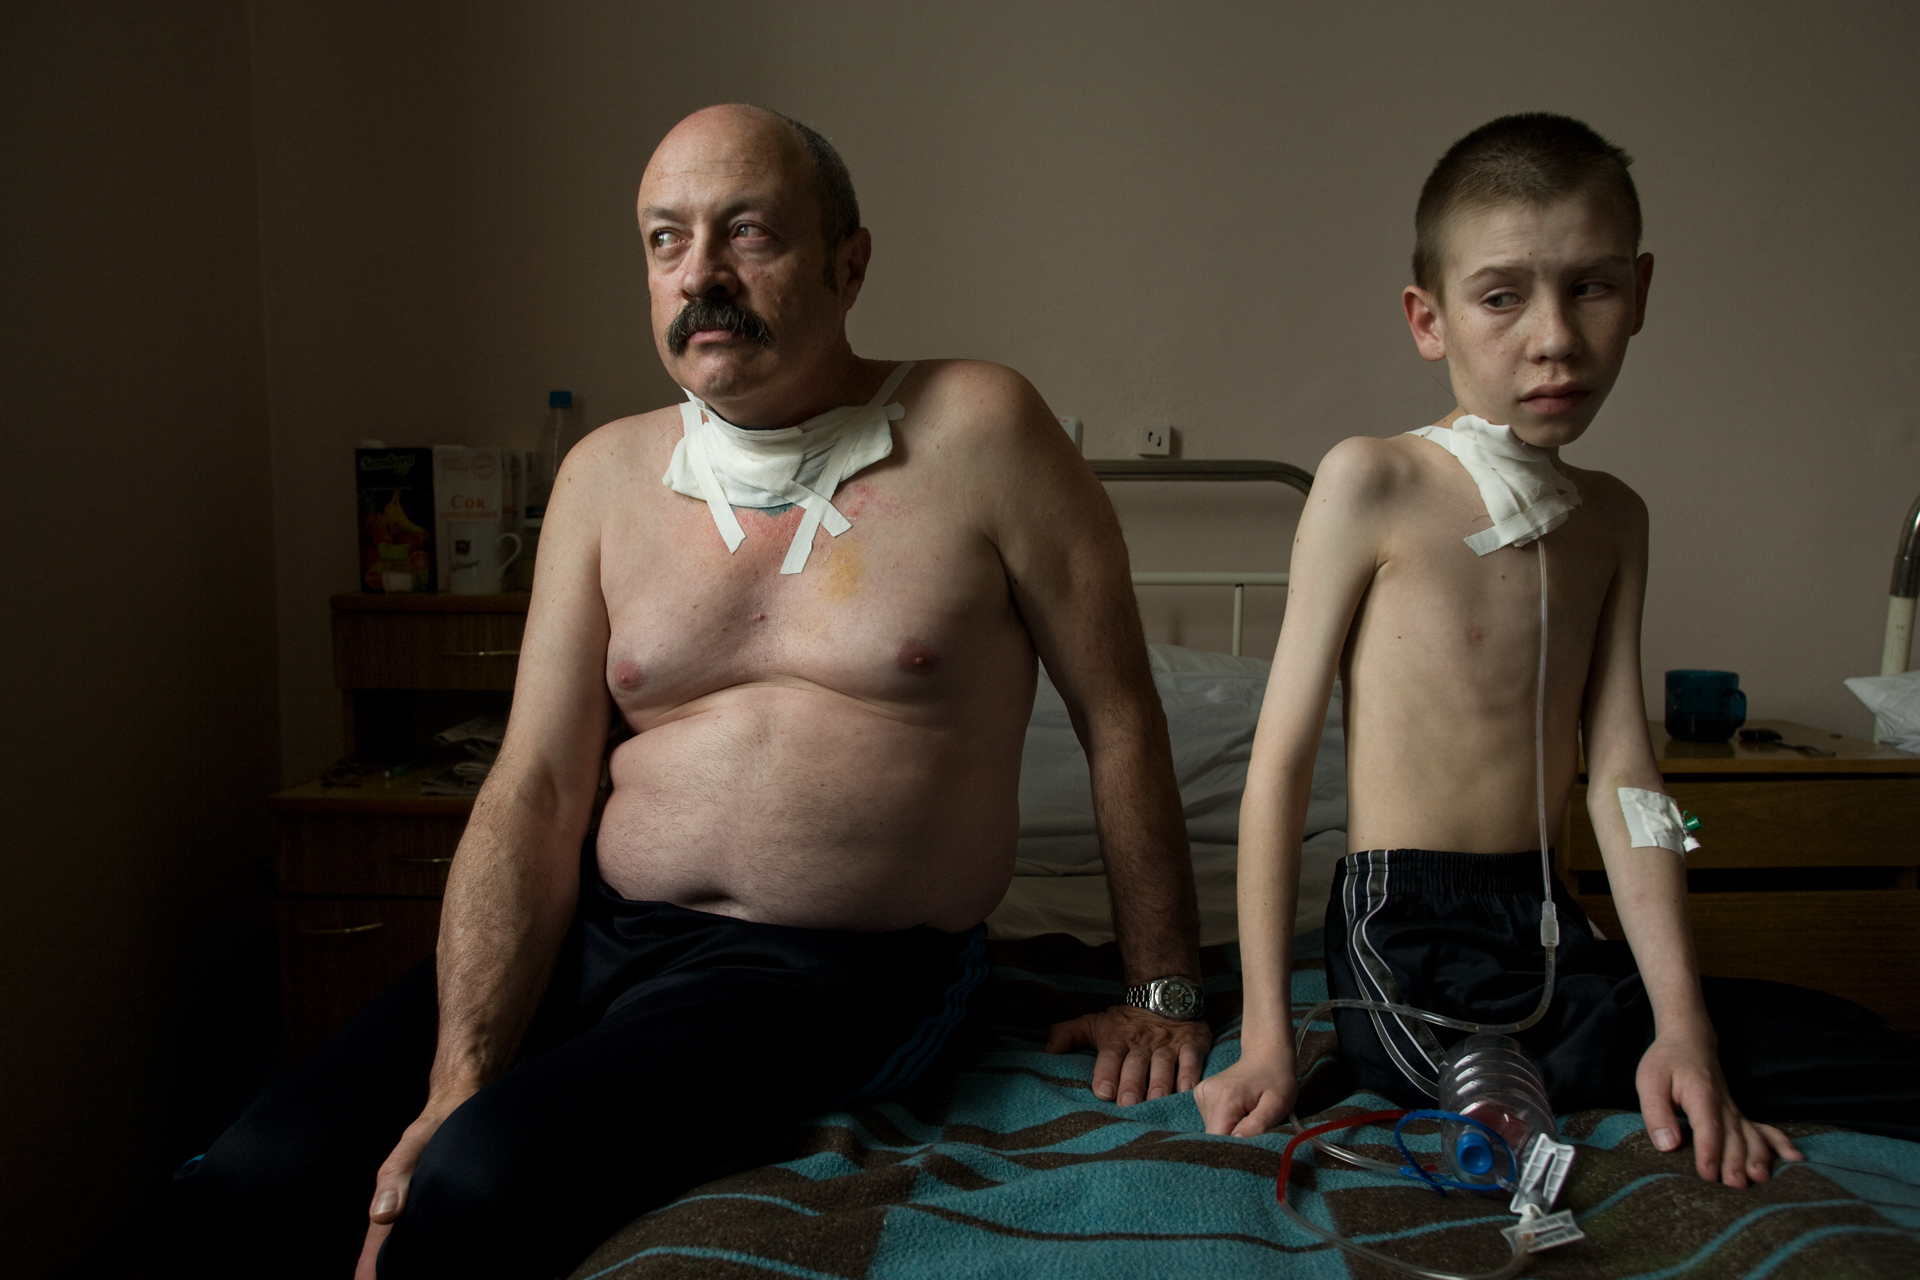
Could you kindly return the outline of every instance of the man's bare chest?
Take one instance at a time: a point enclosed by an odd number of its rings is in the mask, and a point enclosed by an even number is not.
[[[894,472],[848,481],[834,499],[853,526],[836,538],[817,532],[802,573],[779,573],[803,514],[800,510],[735,509],[747,539],[730,555],[705,504],[667,490],[646,494],[633,513],[603,530],[601,578],[611,628],[606,673],[610,692],[635,728],[648,728],[712,694],[756,683],[821,688],[907,715],[949,702],[1023,638],[997,554],[963,510]]]

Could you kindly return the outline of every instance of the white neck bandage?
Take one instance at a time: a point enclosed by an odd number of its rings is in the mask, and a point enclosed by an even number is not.
[[[682,405],[683,437],[676,445],[662,483],[677,492],[705,501],[730,554],[746,539],[732,507],[769,508],[797,504],[805,513],[779,572],[794,575],[803,572],[817,529],[824,525],[835,538],[851,528],[851,522],[832,505],[831,498],[840,482],[892,453],[891,422],[905,416],[902,405],[886,402],[915,364],[907,361],[894,369],[868,405],[834,409],[791,428],[755,430],[734,426],[689,391],[687,404]]]
[[[1581,500],[1577,488],[1554,468],[1548,451],[1519,441],[1508,426],[1493,426],[1477,416],[1467,415],[1456,420],[1451,427],[1429,426],[1409,433],[1432,441],[1455,455],[1475,482],[1494,525],[1463,539],[1481,557],[1506,545],[1525,546],[1561,525]]]

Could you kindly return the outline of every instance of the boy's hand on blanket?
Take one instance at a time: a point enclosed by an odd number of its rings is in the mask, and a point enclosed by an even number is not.
[[[1097,1054],[1092,1083],[1095,1097],[1124,1106],[1194,1088],[1199,1081],[1212,1037],[1206,1021],[1174,1021],[1132,1006],[1115,1006],[1103,1011],[1053,1025],[1044,1051],[1057,1054],[1090,1047]]]
[[[1731,1098],[1712,1040],[1701,1037],[1657,1037],[1640,1062],[1636,1083],[1649,1136],[1659,1151],[1676,1151],[1683,1142],[1674,1106],[1684,1111],[1694,1131],[1696,1169],[1700,1177],[1736,1188],[1769,1181],[1773,1157],[1799,1161],[1805,1158],[1779,1129],[1746,1119]]]
[[[1245,1055],[1232,1066],[1199,1084],[1194,1093],[1208,1134],[1255,1137],[1275,1128],[1292,1110],[1298,1090],[1298,1081],[1290,1060],[1285,1065],[1265,1063]]]

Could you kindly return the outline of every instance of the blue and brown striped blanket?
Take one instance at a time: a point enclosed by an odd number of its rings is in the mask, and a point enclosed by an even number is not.
[[[1118,955],[1059,935],[994,946],[994,975],[978,995],[965,1040],[908,1092],[885,1102],[819,1117],[785,1137],[778,1161],[702,1186],[621,1230],[574,1273],[575,1280],[656,1280],[661,1277],[992,1278],[1333,1277],[1389,1275],[1317,1241],[1281,1216],[1273,1198],[1281,1135],[1244,1141],[1206,1136],[1190,1094],[1119,1108],[1092,1097],[1090,1055],[1048,1056],[1038,1049],[1050,1024],[1118,1001]],[[1668,1156],[1651,1147],[1637,1114],[1593,1110],[1562,1118],[1563,1134],[1580,1152],[1559,1205],[1573,1210],[1587,1239],[1534,1257],[1523,1275],[1547,1277],[1920,1277],[1920,1145],[1809,1126],[1788,1127],[1810,1158],[1761,1187],[1734,1191],[1695,1178],[1689,1149]],[[1311,1163],[1297,1160],[1289,1200],[1317,1222],[1422,1266],[1461,1273],[1494,1270],[1506,1260],[1504,1203],[1457,1192],[1444,1197],[1409,1180]],[[1329,1028],[1310,1037],[1301,1115],[1327,1119],[1389,1105],[1344,1080]],[[1238,976],[1231,948],[1211,948],[1206,955],[1209,1012],[1218,1035],[1209,1073],[1237,1058]],[[1302,1007],[1321,999],[1325,984],[1316,960],[1298,962],[1293,1000]],[[1391,1159],[1387,1129],[1354,1131],[1348,1144]]]

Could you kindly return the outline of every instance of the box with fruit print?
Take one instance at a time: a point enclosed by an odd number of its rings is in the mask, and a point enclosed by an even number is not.
[[[432,448],[357,448],[355,453],[358,505],[361,587],[370,592],[432,592],[436,590]]]

